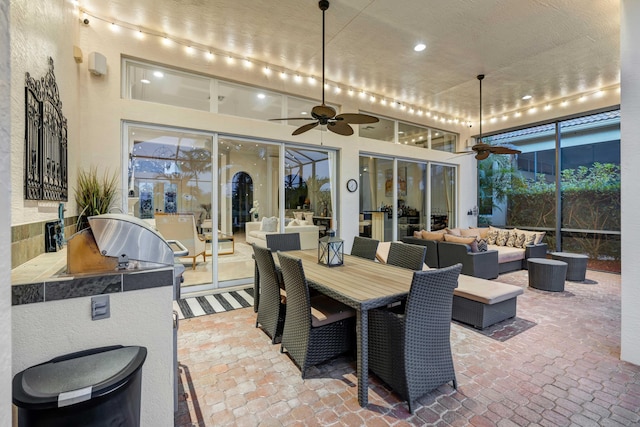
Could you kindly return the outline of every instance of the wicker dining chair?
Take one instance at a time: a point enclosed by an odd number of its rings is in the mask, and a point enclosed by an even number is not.
[[[266,234],[266,245],[272,252],[281,251],[301,250],[300,237],[300,233],[275,233],[273,234]]]
[[[307,368],[314,366],[353,349],[355,341],[355,311],[347,306],[324,295],[310,297],[308,283],[305,276],[301,260],[278,252],[279,260],[287,293],[286,315],[281,344],[281,352],[286,351],[301,371],[304,380]]]
[[[261,325],[263,330],[271,337],[273,344],[280,342],[283,328],[285,312],[285,304],[281,295],[281,289],[279,275],[276,269],[272,253],[269,249],[252,244],[254,252],[255,261],[259,272],[260,290],[260,303],[256,320],[256,327]]]
[[[408,244],[395,242],[391,242],[390,248],[386,263],[388,264],[416,271],[422,271],[426,254],[426,246]]]
[[[379,241],[374,239],[365,237],[355,236],[353,242],[351,253],[351,255],[356,256],[367,259],[375,260],[376,256],[376,252],[378,247]]]
[[[369,368],[373,372],[408,402],[409,410],[413,414],[416,400],[437,387],[450,381],[456,389],[457,385],[450,344],[450,332],[453,292],[456,287],[463,264],[458,264],[441,269],[415,272],[406,304],[401,314],[391,309],[375,309],[369,311],[368,331],[369,345]]]

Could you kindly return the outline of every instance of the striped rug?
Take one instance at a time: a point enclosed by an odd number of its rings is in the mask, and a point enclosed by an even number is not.
[[[195,297],[190,297],[178,300],[173,302],[174,309],[178,314],[178,319],[186,319],[200,316],[228,311],[240,308],[251,307],[253,304],[253,288],[246,288],[241,290],[219,293]]]

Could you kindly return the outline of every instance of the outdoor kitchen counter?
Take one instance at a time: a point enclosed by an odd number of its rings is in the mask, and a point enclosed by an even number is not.
[[[66,251],[43,254],[12,270],[12,313],[11,317],[12,355],[12,375],[58,356],[88,349],[114,345],[134,345],[147,347],[148,355],[142,371],[142,393],[140,426],[173,427],[173,420],[175,375],[173,342],[176,331],[173,319],[173,267],[133,271],[96,273],[66,276]],[[107,319],[91,320],[92,298],[97,295],[109,296],[110,315]]]
[[[65,271],[66,265],[66,250],[52,253],[45,253],[17,267],[12,270],[12,306],[18,305],[115,293],[166,286],[173,286],[173,280],[174,271],[172,267],[164,267],[152,269],[128,270],[67,275]]]

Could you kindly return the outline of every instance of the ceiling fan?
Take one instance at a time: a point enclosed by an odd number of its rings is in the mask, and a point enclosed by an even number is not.
[[[480,95],[479,107],[480,105],[479,130],[478,142],[470,148],[476,153],[475,158],[479,160],[486,159],[491,154],[519,154],[521,151],[502,145],[490,145],[482,142],[482,80],[485,78],[484,74],[480,74],[476,76],[479,81]]]
[[[375,123],[379,121],[378,117],[357,113],[344,113],[336,115],[335,109],[325,104],[325,12],[329,7],[329,0],[320,0],[318,4],[323,13],[322,28],[322,104],[312,108],[311,117],[302,117],[271,119],[269,120],[314,120],[314,122],[302,126],[293,131],[292,135],[298,135],[310,130],[319,125],[326,125],[328,130],[338,134],[348,136],[354,133],[353,129],[349,124],[360,124]]]

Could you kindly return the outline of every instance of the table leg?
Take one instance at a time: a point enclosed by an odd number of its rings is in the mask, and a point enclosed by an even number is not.
[[[358,399],[361,407],[366,407],[368,404],[368,314],[367,310],[358,310],[356,318],[357,348],[357,365],[358,387]]]

